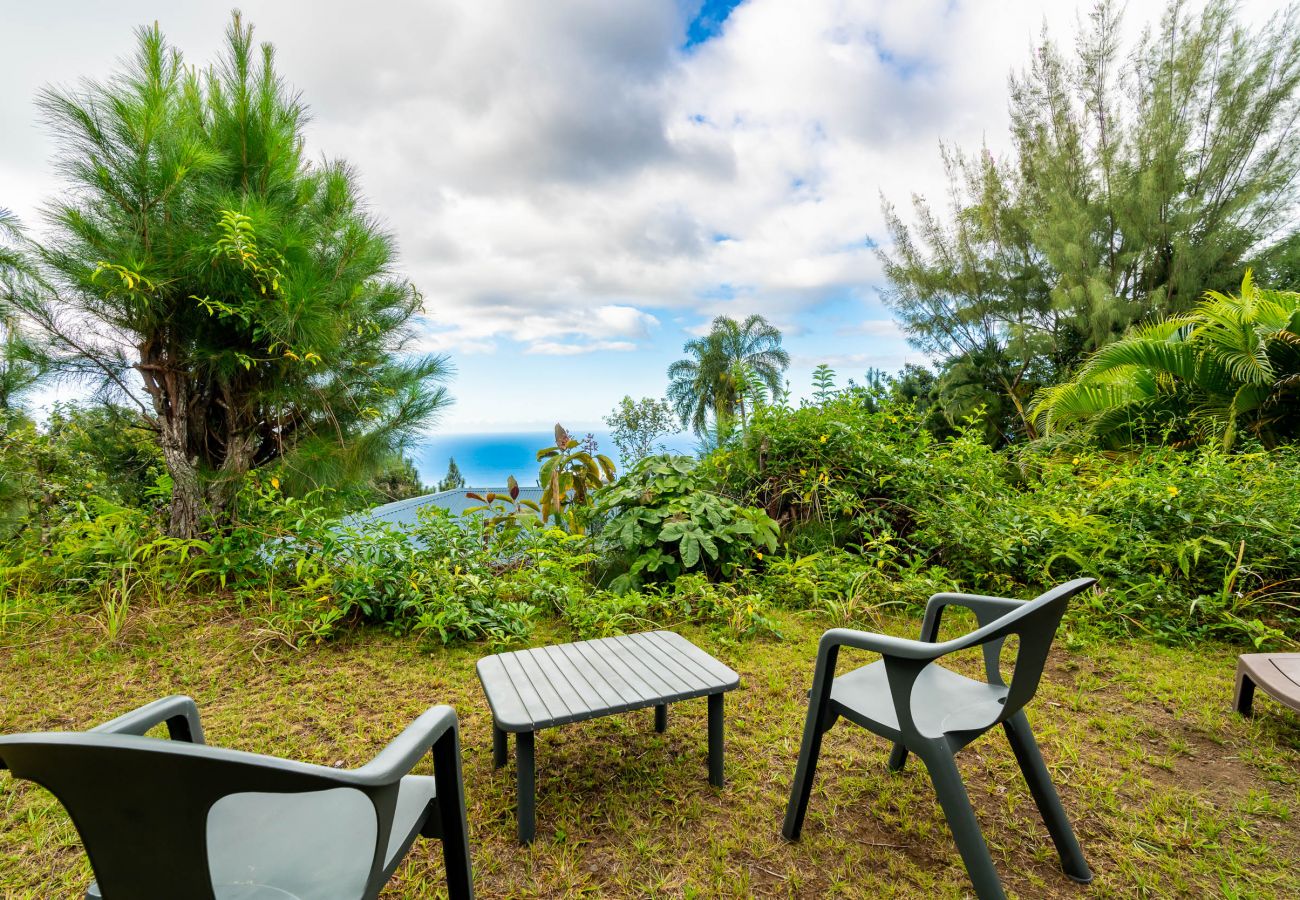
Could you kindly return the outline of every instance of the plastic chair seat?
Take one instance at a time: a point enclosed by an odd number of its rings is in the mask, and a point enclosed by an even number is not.
[[[970,679],[937,664],[931,664],[924,669],[916,679],[911,695],[911,707],[917,731],[929,737],[939,737],[947,733],[986,730],[999,720],[1009,688]],[[834,678],[830,700],[839,707],[836,712],[853,722],[884,737],[897,740],[901,735],[899,721],[882,660]]]
[[[228,828],[209,828],[209,851],[212,858],[248,858],[248,843],[256,844],[261,862],[251,880],[225,881],[212,885],[217,900],[316,900],[326,888],[303,884],[304,871],[334,887],[364,876],[369,867],[374,845],[373,823],[365,834],[347,822],[348,794],[364,816],[369,813],[369,802],[357,791],[338,789],[304,794],[245,793],[230,796],[238,806]],[[436,780],[430,776],[406,776],[401,779],[392,827],[385,855],[384,869],[394,869],[400,855],[422,827],[436,795]],[[320,850],[325,844],[333,845],[329,865],[336,869],[321,871]],[[103,900],[97,884],[93,882],[86,892],[86,900]],[[336,793],[344,796],[337,799],[328,796]]]
[[[394,859],[401,851],[405,843],[413,836],[424,820],[428,808],[436,796],[435,779],[431,776],[406,776],[401,779],[394,821],[385,857],[385,868],[391,868],[397,860]]]

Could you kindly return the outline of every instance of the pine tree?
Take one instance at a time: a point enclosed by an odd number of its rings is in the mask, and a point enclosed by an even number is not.
[[[254,47],[251,29],[235,13],[219,63],[203,71],[188,66],[155,26],[139,30],[139,49],[122,74],[75,90],[45,89],[38,102],[61,145],[60,166],[72,189],[50,203],[51,237],[37,252],[37,270],[48,290],[34,290],[20,300],[22,311],[66,374],[94,379],[103,392],[133,405],[157,439],[173,482],[169,532],[179,537],[199,534],[205,521],[223,528],[242,477],[252,469],[278,461],[286,489],[362,482],[427,425],[447,402],[445,359],[404,354],[412,317],[422,308],[419,293],[393,270],[394,244],[363,204],[353,171],[342,161],[309,162],[304,148],[305,105],[276,72],[271,46]]]
[[[441,492],[463,488],[467,484],[453,456],[449,458],[449,466],[446,474],[442,480],[438,483],[437,490]]]
[[[34,387],[42,375],[42,366],[20,330],[18,311],[14,302],[15,295],[24,290],[32,274],[30,262],[23,248],[24,238],[17,219],[6,209],[0,207],[0,418],[21,407],[21,397]]]

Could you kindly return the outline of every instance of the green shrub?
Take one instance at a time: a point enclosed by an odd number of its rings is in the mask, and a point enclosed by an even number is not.
[[[831,546],[855,545],[883,534],[895,534],[909,530],[911,514],[906,499],[926,483],[934,440],[910,405],[881,405],[878,397],[867,390],[851,389],[829,397],[824,403],[792,409],[773,405],[756,410],[752,423],[736,446],[715,452],[703,467],[711,480],[744,501],[761,507],[781,524],[787,544],[796,552],[811,552]]]
[[[710,489],[691,458],[665,455],[647,457],[616,483],[600,492],[599,510],[611,517],[603,531],[607,548],[622,558],[626,568],[611,584],[617,593],[635,589],[648,582],[672,581],[686,572],[700,572],[714,578],[731,576],[740,568],[762,559],[763,551],[773,552],[777,545],[777,524],[760,509],[745,507]]]
[[[1108,631],[1145,632],[1165,640],[1195,640],[1213,636],[1262,643],[1286,643],[1300,618],[1294,601],[1300,581],[1300,455],[1293,449],[1232,455],[1212,448],[1191,452],[1156,447],[1135,455],[1112,456],[1086,453],[1069,457],[1021,452],[1015,478],[1002,477],[1006,467],[965,451],[951,473],[953,490],[921,508],[914,541],[936,549],[937,556],[964,583],[994,590],[1059,581],[1080,573],[1098,576],[1107,593],[1088,610],[1089,623]]]

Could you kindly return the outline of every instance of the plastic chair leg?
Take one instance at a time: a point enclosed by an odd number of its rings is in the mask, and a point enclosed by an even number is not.
[[[821,704],[810,701],[795,777],[782,828],[782,834],[788,840],[797,841],[801,833],[809,801],[824,732],[823,724],[824,712]]]
[[[892,750],[889,758],[888,767],[891,772],[899,772],[904,768],[908,755],[908,751],[905,745],[901,743],[895,743]]]
[[[458,735],[453,728],[433,745],[435,788],[438,805],[441,835],[449,898],[453,900],[473,900],[473,884]]]
[[[1093,877],[1050,776],[1024,712],[1020,711],[1003,723],[1010,744],[1060,857],[1063,870],[1068,877],[1079,883],[1090,883]]]
[[[952,752],[943,742],[922,750],[916,749],[929,773],[941,806],[979,900],[1005,900],[1005,894],[987,847]]]

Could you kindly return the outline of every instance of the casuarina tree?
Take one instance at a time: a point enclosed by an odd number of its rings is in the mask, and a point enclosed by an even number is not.
[[[14,301],[15,295],[25,290],[31,276],[30,262],[24,251],[24,239],[17,220],[10,211],[0,208],[0,418],[19,406],[21,396],[35,385],[41,373],[39,362],[32,355],[32,348],[23,340]]]
[[[49,236],[34,252],[41,286],[18,300],[24,316],[43,335],[48,353],[67,373],[92,379],[102,393],[133,404],[158,441],[172,480],[170,533],[185,537],[229,522],[238,485],[248,471],[280,461],[286,480],[305,486],[365,478],[445,407],[446,360],[405,352],[422,298],[394,269],[394,243],[359,195],[354,173],[343,161],[308,160],[304,142],[305,106],[278,74],[271,45],[254,46],[252,29],[235,13],[218,63],[202,71],[188,66],[155,26],[138,31],[138,50],[122,71],[107,80],[40,92],[39,105],[60,144],[59,167],[70,188],[49,204]]]
[[[1247,266],[1256,265],[1281,288],[1297,269],[1296,184],[1300,169],[1300,7],[1287,6],[1259,30],[1241,25],[1232,0],[1168,0],[1158,25],[1131,44],[1124,43],[1119,3],[1098,2],[1072,51],[1044,37],[1027,72],[1010,78],[1011,154],[1005,158],[944,147],[951,205],[945,211],[916,196],[910,224],[886,202],[885,214],[892,245],[881,250],[890,301],[915,345],[941,361],[940,401],[953,422],[982,406],[994,429],[1010,441],[1036,435],[1028,403],[1038,388],[1062,380],[1092,352],[1124,335],[1131,326],[1190,311],[1206,289],[1227,292],[1240,283]]]

